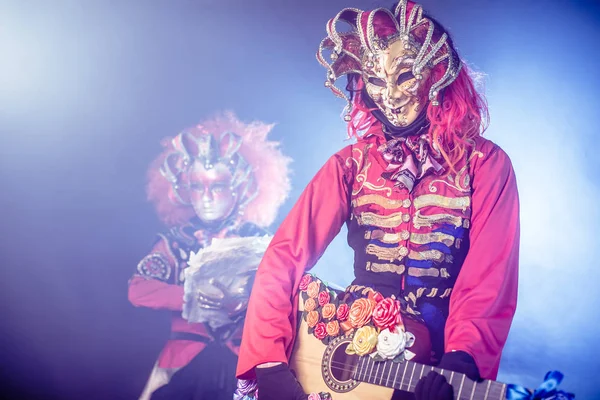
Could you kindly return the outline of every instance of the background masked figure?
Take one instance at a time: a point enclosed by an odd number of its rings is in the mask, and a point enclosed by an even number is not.
[[[306,398],[305,393],[314,389],[300,387],[288,367],[298,321],[297,316],[298,294],[305,271],[311,269],[344,223],[348,228],[348,244],[355,250],[354,280],[347,293],[372,288],[385,297],[400,299],[402,317],[417,320],[426,326],[432,354],[420,354],[427,364],[462,373],[472,379],[496,378],[501,354],[516,307],[519,236],[519,211],[516,181],[510,159],[497,145],[481,137],[487,123],[487,109],[466,67],[461,62],[446,31],[415,4],[404,0],[392,9],[361,10],[345,9],[327,23],[327,37],[322,41],[317,58],[327,70],[325,86],[348,101],[347,116],[349,134],[358,140],[332,156],[315,176],[276,233],[260,265],[249,304],[237,372],[242,381],[239,388],[252,386],[244,380],[258,379],[258,395],[261,400]],[[417,399],[446,399],[454,395],[442,375],[433,374],[415,377]],[[372,316],[359,314],[368,308],[356,308],[356,314],[317,314],[319,303],[312,320],[343,327],[348,318],[354,317],[348,332],[361,328]],[[347,75],[349,95],[334,85],[339,77]]]
[[[246,124],[239,121],[230,113],[203,122],[197,126],[186,130],[164,143],[164,150],[151,165],[148,174],[148,197],[155,205],[159,217],[170,229],[158,236],[158,240],[148,255],[139,262],[136,272],[129,282],[129,298],[133,305],[173,311],[171,334],[152,372],[141,399],[229,399],[235,385],[235,367],[245,311],[256,267],[269,238],[264,236],[289,191],[288,166],[290,160],[281,153],[277,143],[266,140],[272,126],[257,122]]]

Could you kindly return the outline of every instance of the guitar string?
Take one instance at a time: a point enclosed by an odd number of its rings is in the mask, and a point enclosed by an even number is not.
[[[375,374],[367,374],[372,380],[372,382],[364,381],[358,381],[360,382],[376,384],[376,380],[381,377],[379,386],[385,381],[387,383],[383,386],[389,387],[390,379],[382,377],[385,375],[385,366],[381,374],[373,373]],[[488,396],[495,396],[500,394],[501,396],[504,385],[498,386],[490,386]],[[418,375],[419,375],[419,379],[425,375],[420,375],[428,369],[432,371],[435,369],[442,370],[433,366],[422,364],[414,363],[415,367],[413,371],[416,371],[417,365],[425,366]],[[352,369],[344,368],[346,364],[342,362],[334,362],[333,360],[331,364],[335,363],[344,366],[337,371],[356,373],[358,368],[350,368]],[[401,390],[415,391],[418,380],[413,383],[409,381],[406,388]],[[457,377],[465,375],[454,371],[454,376]],[[394,375],[395,379],[399,375],[400,367],[399,367]],[[403,386],[403,381],[399,382],[400,384],[399,388]],[[487,381],[491,384],[499,382],[491,381]],[[414,372],[410,374],[414,379]],[[366,371],[367,366],[363,365]],[[396,364],[400,366],[405,364]],[[452,372],[447,370],[444,372]],[[408,370],[409,366],[405,369]],[[475,384],[479,384],[477,381]]]
[[[344,372],[348,372],[353,374],[357,372],[358,368],[346,368],[347,364],[342,362],[332,360],[329,365],[337,365],[342,366],[337,368],[337,371]],[[374,383],[378,378],[380,381],[380,385],[383,381],[387,382],[385,386],[389,385],[390,379],[384,378],[385,372],[385,366],[380,375],[376,373],[368,374]],[[424,367],[419,374],[419,379],[425,375],[421,373],[432,371],[435,369],[442,370],[438,368],[430,365],[414,363],[415,367],[414,367],[413,371],[416,371],[419,365]],[[407,390],[412,390],[416,388],[417,380],[413,386],[412,382],[409,386],[407,383]],[[462,377],[462,374],[455,372],[453,377]],[[396,377],[399,375],[400,367],[399,367],[396,372],[393,376]],[[401,387],[404,382],[399,382]],[[404,365],[402,364],[398,364],[394,363],[394,365]],[[363,382],[369,383],[371,382],[365,381],[360,381]],[[414,377],[414,372],[410,374]],[[388,376],[391,371],[388,370]],[[408,370],[409,367],[405,368]]]

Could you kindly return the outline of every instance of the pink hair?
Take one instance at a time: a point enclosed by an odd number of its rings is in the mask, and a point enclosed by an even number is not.
[[[258,194],[246,207],[243,214],[239,218],[239,222],[250,222],[262,227],[267,227],[273,223],[279,208],[287,198],[291,187],[289,177],[291,159],[283,154],[279,148],[280,143],[267,140],[267,136],[275,125],[256,121],[247,124],[242,122],[231,112],[225,112],[203,121],[195,127],[186,130],[196,136],[210,134],[218,139],[223,132],[232,132],[242,137],[242,143],[239,152],[253,168],[253,172],[258,188]],[[169,226],[179,225],[184,223],[193,217],[195,213],[192,207],[178,203],[170,182],[161,175],[160,169],[169,153],[173,151],[172,138],[166,138],[161,141],[164,150],[151,163],[147,173],[147,197],[155,206],[156,211],[161,221]]]

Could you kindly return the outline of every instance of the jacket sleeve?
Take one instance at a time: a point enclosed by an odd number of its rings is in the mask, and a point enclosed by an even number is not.
[[[519,241],[519,205],[516,179],[509,157],[495,145],[491,151],[476,162],[473,169],[472,200],[472,212],[470,234],[470,248],[456,282],[450,301],[450,308],[445,330],[445,351],[461,350],[470,354],[474,359],[483,378],[496,379],[500,358],[516,308],[517,296]]]
[[[136,273],[130,280],[128,287],[128,296],[129,300],[134,306],[141,307],[146,307],[154,309],[164,309],[176,311],[182,311],[183,305],[184,290],[182,286],[177,285],[169,282],[174,282],[173,274],[175,269],[173,264],[176,262],[170,254],[166,243],[166,239],[162,238],[155,245],[150,253],[139,262]]]
[[[349,213],[350,172],[344,165],[343,150],[329,159],[307,186],[296,203],[275,234],[258,269],[248,307],[239,356],[237,375],[242,379],[254,379],[254,366],[267,362],[287,362],[292,349],[296,322],[297,296],[299,282],[304,272],[314,266],[332,240],[339,232]]]

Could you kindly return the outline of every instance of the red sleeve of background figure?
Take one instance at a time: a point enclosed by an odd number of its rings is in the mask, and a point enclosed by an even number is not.
[[[148,255],[138,264],[137,273],[133,276],[129,282],[128,297],[130,302],[135,306],[156,309],[165,309],[177,311],[182,311],[183,307],[183,303],[184,291],[183,287],[169,282],[173,282],[172,272],[175,260],[170,255],[165,239],[161,238],[156,244]]]
[[[470,232],[470,249],[458,277],[451,296],[449,316],[446,323],[445,334],[446,351],[462,350],[473,356],[483,378],[494,379],[497,375],[501,352],[506,340],[516,307],[517,295],[519,241],[519,203],[515,175],[509,158],[501,149],[487,141],[487,144],[494,148],[484,152],[485,156],[476,161],[473,169],[472,216]]]
[[[296,296],[300,279],[305,271],[312,268],[333,238],[338,234],[349,213],[349,176],[343,163],[350,151],[346,148],[329,159],[308,185],[291,211],[278,229],[258,268],[247,312],[237,370],[238,377],[245,379],[254,378],[254,366],[267,362],[287,362],[292,348],[296,322],[297,300]]]

